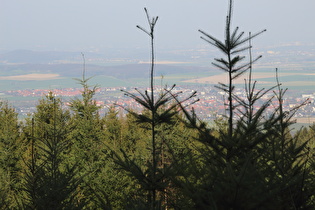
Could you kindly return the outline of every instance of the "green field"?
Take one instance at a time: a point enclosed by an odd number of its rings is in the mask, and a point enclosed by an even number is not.
[[[25,70],[21,69],[22,67],[11,68],[7,67],[2,69],[0,76],[0,91],[31,89],[48,89],[80,87],[79,83],[72,77],[80,77],[77,71],[78,66],[61,66],[60,69],[56,68],[53,72],[48,70],[49,65],[41,67],[46,69],[42,73],[31,69],[40,67],[32,66]],[[165,66],[155,73],[155,85],[192,85],[209,84],[213,86],[219,82],[226,83],[226,74],[220,70],[216,69],[202,69],[192,66],[188,67],[184,65],[180,66],[173,65],[171,66]],[[102,68],[90,66],[88,73],[91,75],[98,75],[91,78],[89,82],[90,85],[97,85],[101,87],[140,87],[149,85],[148,66],[133,65],[117,68],[111,68],[102,70]],[[287,70],[285,71],[279,70],[279,80],[284,86],[289,88],[310,90],[315,89],[315,76],[314,71],[307,69],[308,70],[291,71]],[[253,80],[257,80],[259,87],[269,87],[276,84],[275,69],[271,68],[259,68],[253,70]],[[31,74],[39,74],[36,79],[31,80],[27,80],[22,76],[27,76]],[[241,88],[244,84],[243,78],[234,83]],[[55,74],[53,78],[42,78],[50,74]],[[21,76],[18,78],[6,77],[8,76]]]
[[[73,78],[68,77],[70,78],[55,79],[49,80],[29,80],[25,81],[7,80],[0,80],[0,91],[16,90],[33,89],[55,89],[68,88],[81,87],[78,81]],[[91,77],[89,81],[89,84],[94,85],[98,85],[101,87],[112,87],[133,86],[130,82],[122,80],[107,76],[99,76],[95,77]]]

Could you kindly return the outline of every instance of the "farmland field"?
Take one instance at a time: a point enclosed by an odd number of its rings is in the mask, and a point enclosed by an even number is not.
[[[286,72],[279,72],[279,79],[283,86],[291,88],[296,88],[300,89],[302,88],[311,89],[315,89],[315,73],[311,73],[308,71],[290,71]],[[253,80],[256,80],[260,86],[271,86],[276,84],[276,76],[275,72],[265,71],[259,71],[253,73]],[[228,78],[226,73],[222,73],[216,75],[185,80],[184,82],[191,83],[208,84],[212,84],[214,85],[219,83],[217,82],[223,83],[227,83]],[[240,85],[244,84],[244,80],[248,77],[247,73],[233,81],[235,85]]]

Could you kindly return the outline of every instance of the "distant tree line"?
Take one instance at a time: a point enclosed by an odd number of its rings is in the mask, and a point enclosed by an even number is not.
[[[230,0],[226,24],[224,42],[201,30],[202,38],[223,53],[223,58],[216,58],[213,64],[227,74],[228,83],[216,86],[226,93],[227,98],[225,103],[227,114],[210,125],[198,118],[193,109],[193,104],[198,102],[197,93],[193,91],[189,97],[184,97],[171,86],[158,91],[154,84],[155,53],[154,46],[154,32],[158,17],[151,17],[145,8],[145,12],[150,28],[137,27],[149,36],[151,45],[150,85],[147,91],[142,92],[136,89],[136,93],[123,91],[126,96],[130,97],[143,107],[141,112],[122,106],[127,114],[123,115],[114,104],[104,116],[100,115],[94,97],[98,86],[89,86],[89,79],[85,78],[85,64],[82,79],[78,80],[83,88],[81,97],[72,99],[68,109],[63,108],[63,101],[51,92],[39,101],[34,113],[21,122],[15,110],[6,102],[0,102],[0,209],[176,209],[315,209],[315,169],[314,154],[315,124],[307,128],[303,128],[293,135],[290,130],[295,112],[309,101],[304,102],[289,110],[285,110],[282,104],[286,91],[282,86],[276,73],[274,87],[267,89],[257,89],[253,76],[253,64],[261,57],[251,58],[251,40],[265,31],[247,35],[237,29],[231,30],[232,5],[234,1]],[[234,80],[245,73],[249,73],[244,85],[247,97],[241,98],[234,94]],[[269,92],[274,93],[268,100],[262,99]],[[272,114],[266,114],[267,109],[273,108]],[[249,53],[249,60],[245,61],[245,52]],[[256,105],[262,101],[263,103],[257,110]]]

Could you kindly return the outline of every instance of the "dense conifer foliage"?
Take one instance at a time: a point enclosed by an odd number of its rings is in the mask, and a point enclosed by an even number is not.
[[[252,59],[251,47],[253,39],[264,31],[246,36],[237,28],[231,31],[232,9],[233,0],[230,0],[226,24],[224,42],[201,30],[204,39],[222,52],[224,57],[215,59],[214,65],[225,72],[229,78],[227,84],[219,84],[218,88],[226,93],[228,115],[216,120],[215,125],[200,120],[194,111],[193,105],[198,102],[196,91],[185,97],[179,92],[175,91],[175,85],[158,90],[154,84],[155,57],[154,42],[157,17],[151,17],[145,8],[145,12],[150,30],[137,26],[149,36],[151,61],[149,87],[147,91],[123,92],[127,97],[131,97],[143,109],[139,111],[113,104],[105,115],[101,116],[94,98],[97,86],[88,86],[89,79],[85,79],[85,64],[83,68],[83,77],[77,81],[82,85],[81,97],[73,98],[67,106],[51,92],[39,101],[35,112],[23,121],[19,121],[16,111],[6,102],[0,102],[0,209],[179,209],[315,209],[315,166],[314,155],[315,125],[304,128],[293,134],[290,126],[294,123],[293,116],[298,109],[308,103],[308,100],[287,111],[283,106],[286,90],[283,89],[276,71],[274,87],[267,89],[257,89],[253,64],[259,57]],[[246,96],[242,98],[234,94],[234,79],[248,72],[244,85]],[[266,99],[266,93],[274,93],[270,98]],[[249,58],[245,61],[247,53]]]

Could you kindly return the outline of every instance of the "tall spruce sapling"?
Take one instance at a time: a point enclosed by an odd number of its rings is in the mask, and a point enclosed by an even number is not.
[[[83,167],[90,168],[90,174],[95,168],[93,170],[94,163],[99,162],[98,152],[97,148],[100,148],[103,128],[99,114],[100,107],[97,106],[94,97],[98,89],[97,85],[91,87],[88,83],[91,78],[86,78],[85,57],[82,52],[83,66],[82,79],[76,79],[83,89],[81,92],[81,98],[75,98],[71,100],[70,104],[70,108],[73,112],[72,117],[72,131],[70,134],[70,136],[74,141],[75,156],[79,158],[83,165]],[[91,164],[86,164],[88,162]]]
[[[100,184],[102,178],[102,172],[101,168],[107,163],[103,154],[104,143],[103,140],[103,123],[99,113],[99,107],[94,99],[95,94],[98,89],[98,85],[90,86],[88,83],[91,78],[86,78],[86,68],[85,55],[81,53],[83,61],[82,74],[82,79],[76,79],[83,89],[81,92],[81,98],[73,98],[70,103],[70,108],[73,113],[71,117],[71,132],[69,135],[72,141],[72,158],[78,161],[78,167],[81,169],[78,173],[82,181],[79,186],[82,203],[89,208],[96,208],[100,206],[106,209],[111,205],[108,203],[107,196],[101,189]]]
[[[250,67],[251,63],[247,62],[242,62],[245,57],[238,54],[252,47],[244,45],[250,40],[257,36],[266,31],[266,30],[261,31],[249,37],[244,37],[244,32],[240,32],[237,26],[232,33],[231,28],[231,20],[232,16],[233,0],[230,0],[228,14],[226,18],[225,36],[225,40],[221,41],[218,39],[207,33],[202,30],[198,30],[203,36],[200,37],[210,44],[214,46],[224,54],[226,58],[215,58],[215,60],[212,64],[222,70],[228,74],[228,84],[219,83],[218,88],[228,94],[228,109],[229,113],[228,120],[228,134],[231,138],[233,135],[233,126],[234,110],[237,105],[238,104],[234,104],[233,92],[235,87],[233,83],[234,80],[245,73]],[[255,59],[251,62],[253,63],[258,60],[262,56],[260,56]]]
[[[165,189],[168,187],[170,178],[172,175],[172,169],[173,165],[171,163],[167,165],[161,164],[163,152],[163,147],[161,141],[163,129],[161,127],[162,125],[167,124],[171,125],[177,112],[176,107],[178,107],[177,103],[172,103],[173,99],[178,97],[182,92],[171,93],[174,91],[175,85],[169,88],[166,87],[157,97],[155,93],[154,82],[155,56],[154,43],[154,32],[158,17],[151,18],[146,8],[144,8],[149,27],[149,31],[140,26],[136,26],[150,37],[151,55],[150,78],[150,89],[143,92],[141,92],[136,88],[137,94],[123,91],[126,96],[130,97],[143,107],[142,113],[138,113],[125,107],[121,107],[135,117],[139,123],[148,129],[150,133],[150,140],[147,148],[150,152],[150,158],[144,165],[140,165],[138,159],[133,159],[127,155],[125,151],[121,150],[122,154],[120,155],[114,152],[115,161],[119,168],[127,172],[138,181],[143,191],[148,195],[143,204],[151,209],[159,209],[166,205],[164,194],[165,194]],[[193,92],[190,96],[181,100],[178,99],[179,103],[184,103],[195,97],[196,92]]]
[[[82,100],[81,100],[77,98],[71,101],[70,106],[71,109],[80,117],[87,120],[91,120],[92,117],[96,115],[99,108],[99,107],[96,106],[96,102],[93,99],[94,96],[98,88],[98,86],[96,85],[92,87],[89,86],[88,81],[92,78],[86,78],[86,64],[85,57],[84,53],[81,53],[83,61],[82,79],[79,79],[75,78],[76,81],[81,85],[83,89],[82,94]]]
[[[269,118],[266,112],[270,105],[274,97],[272,96],[267,99],[261,99],[278,86],[267,88],[257,89],[257,81],[253,81],[253,69],[251,33],[248,34],[249,54],[248,79],[244,79],[245,83],[245,96],[243,97],[233,93],[232,96],[238,105],[235,108],[234,113],[237,117],[233,128],[233,132],[232,140],[225,132],[225,130],[220,130],[220,135],[218,140],[222,142],[222,146],[226,153],[226,157],[224,158],[225,166],[221,169],[226,172],[226,176],[232,184],[223,188],[230,189],[231,193],[227,197],[226,201],[216,201],[219,206],[225,205],[226,208],[234,208],[239,207],[247,209],[265,208],[268,209],[273,205],[270,190],[275,190],[266,187],[266,183],[262,177],[266,174],[265,167],[265,160],[262,160],[261,155],[271,148],[263,147],[268,141],[273,132],[272,127],[276,125],[277,119]],[[220,197],[220,192],[216,196]],[[225,182],[224,179],[220,181]]]
[[[259,179],[261,173],[256,167],[261,151],[260,147],[262,142],[268,140],[272,132],[265,127],[266,122],[264,122],[265,112],[271,102],[272,97],[268,100],[262,103],[262,106],[257,110],[253,109],[259,104],[261,98],[274,88],[266,89],[256,90],[256,81],[252,83],[252,70],[251,47],[248,47],[250,53],[249,70],[248,79],[245,79],[245,85],[246,97],[242,98],[233,93],[232,97],[239,105],[232,111],[238,117],[233,126],[233,134],[232,139],[226,131],[226,127],[219,127],[218,134],[214,138],[211,129],[207,128],[205,123],[200,121],[194,112],[191,114],[184,110],[190,126],[197,129],[199,134],[198,139],[204,146],[197,148],[201,155],[197,161],[203,161],[204,167],[199,165],[193,161],[190,165],[197,166],[195,172],[187,176],[194,180],[197,185],[189,184],[193,182],[187,178],[183,181],[177,180],[179,184],[188,197],[193,201],[196,208],[220,208],[224,209],[235,208],[250,208],[252,209],[263,206],[267,208],[269,206],[261,203],[271,198],[265,186],[263,181]],[[251,46],[251,33],[249,36],[249,46]]]

